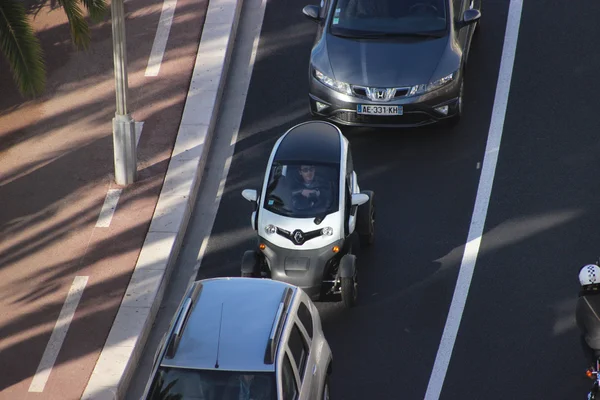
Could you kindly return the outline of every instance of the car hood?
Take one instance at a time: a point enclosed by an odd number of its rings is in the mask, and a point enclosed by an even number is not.
[[[438,65],[448,43],[448,36],[437,39],[424,39],[416,38],[379,40],[344,38],[328,34],[326,39],[327,45],[327,54],[333,74],[336,80],[352,84],[374,87],[390,87],[409,86],[428,83]]]

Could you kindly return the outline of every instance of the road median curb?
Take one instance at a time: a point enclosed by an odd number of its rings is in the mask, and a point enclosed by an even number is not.
[[[163,185],[152,220],[130,281],[107,339],[81,399],[90,400],[123,399],[136,368],[149,335],[182,243],[195,202],[219,113],[219,109],[239,22],[243,0],[210,0],[179,129]]]

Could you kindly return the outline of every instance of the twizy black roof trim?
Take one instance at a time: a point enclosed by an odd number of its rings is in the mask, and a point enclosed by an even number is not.
[[[274,157],[274,162],[282,161],[289,162],[306,162],[323,163],[340,164],[341,160],[341,140],[338,128],[328,122],[316,121],[310,121],[292,128],[281,141]]]

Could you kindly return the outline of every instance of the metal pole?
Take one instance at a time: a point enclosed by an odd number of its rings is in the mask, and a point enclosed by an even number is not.
[[[120,185],[128,185],[135,182],[137,171],[137,162],[135,128],[135,123],[128,112],[127,107],[128,83],[125,27],[124,14],[124,7],[123,0],[112,0],[111,6],[112,22],[114,68],[115,72],[116,110],[115,116],[112,121],[113,129],[114,162],[116,183]]]

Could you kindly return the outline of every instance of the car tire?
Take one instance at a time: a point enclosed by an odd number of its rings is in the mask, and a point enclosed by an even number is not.
[[[375,207],[374,192],[369,190],[365,190],[360,192],[369,196],[369,201],[358,207],[357,229],[362,246],[369,246],[374,243],[375,227]]]
[[[330,400],[330,388],[329,375],[326,375],[325,380],[323,391],[321,398],[323,400]]]
[[[461,80],[458,99],[457,112],[453,117],[449,118],[446,122],[447,128],[453,128],[457,126],[461,120],[463,112],[464,102],[464,69],[462,74],[461,72]]]
[[[357,301],[357,285],[355,280],[351,277],[345,277],[341,279],[341,291],[342,301],[345,308],[352,308],[356,305]]]
[[[260,264],[257,252],[255,251],[249,250],[244,253],[242,260],[241,269],[241,277],[251,278],[260,277]],[[252,272],[248,271],[251,269]]]
[[[358,269],[356,265],[356,256],[349,254],[345,254],[340,261],[338,273],[340,273],[339,279],[340,279],[341,300],[345,308],[351,308],[355,306],[357,302],[358,292]]]

